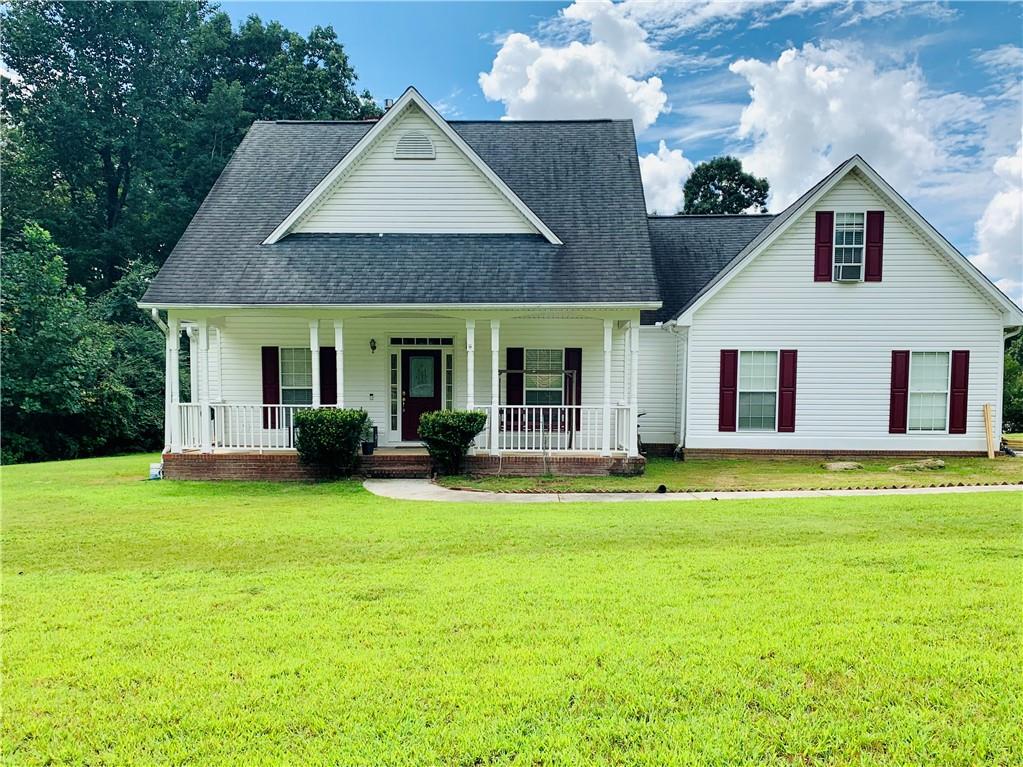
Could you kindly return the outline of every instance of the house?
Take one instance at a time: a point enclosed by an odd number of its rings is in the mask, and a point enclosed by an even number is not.
[[[473,471],[633,472],[643,469],[637,434],[654,450],[695,455],[755,451],[810,453],[976,453],[986,449],[982,405],[990,403],[999,428],[1003,337],[1023,327],[1023,314],[859,157],[850,158],[778,216],[647,216],[634,134],[629,120],[448,122],[412,87],[376,122],[255,122],[139,305],[167,316],[167,476],[296,476],[292,421],[302,407],[364,407],[379,431],[378,470],[405,471],[422,413],[439,408],[482,409],[489,420],[470,459]],[[179,392],[180,338],[187,332],[191,391]]]

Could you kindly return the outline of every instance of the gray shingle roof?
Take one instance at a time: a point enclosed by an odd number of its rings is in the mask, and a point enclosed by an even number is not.
[[[674,216],[650,216],[648,221],[655,268],[663,302],[661,309],[642,313],[642,321],[649,324],[666,321],[681,313],[750,242],[769,227],[777,217],[772,215],[678,215]]]
[[[142,300],[150,304],[227,305],[241,304],[306,305],[388,303],[543,303],[658,302],[636,147],[631,121],[497,122],[453,122],[449,124],[564,243],[557,247],[540,235],[404,234],[293,234],[270,246],[261,243],[371,127],[369,123],[257,122],[252,126]]]

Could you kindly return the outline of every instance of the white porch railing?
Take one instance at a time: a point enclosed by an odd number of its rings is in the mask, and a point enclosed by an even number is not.
[[[294,449],[294,417],[298,411],[313,407],[309,405],[215,404],[210,405],[210,443],[212,448],[248,450],[271,450]],[[180,426],[180,449],[200,449],[203,443],[202,422],[200,406],[194,403],[181,403],[177,406]]]
[[[603,446],[604,406],[562,406],[502,405],[497,408],[498,425],[497,446],[498,451],[533,452],[602,452]],[[611,406],[610,449],[615,452],[628,451],[628,406]],[[477,450],[490,450],[492,434],[491,422],[493,406],[477,406],[488,415],[487,429],[474,440]]]
[[[210,404],[206,417],[212,420],[204,425],[202,411],[198,403],[179,403],[176,407],[178,422],[178,447],[185,450],[201,449],[203,445],[203,428],[208,425],[211,448],[243,450],[286,450],[295,448],[294,414],[312,405]],[[504,452],[576,452],[599,453],[603,450],[604,407],[600,406],[536,406],[502,405],[497,408],[499,424],[497,450]],[[610,449],[614,452],[626,452],[628,448],[629,406],[611,406]],[[490,450],[492,406],[478,406],[488,416],[486,429],[474,440],[477,450]]]

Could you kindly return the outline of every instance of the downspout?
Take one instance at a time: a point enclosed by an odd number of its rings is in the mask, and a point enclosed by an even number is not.
[[[160,329],[162,333],[166,336],[168,332],[168,327],[159,316],[159,311],[155,308],[150,309],[150,316],[152,320]]]
[[[678,409],[679,425],[678,443],[676,447],[676,458],[681,455],[685,447],[687,419],[689,348],[689,326],[680,325],[676,320],[671,320],[663,326],[665,330],[679,337],[681,341],[685,346],[685,356],[675,360],[676,368],[680,379],[676,386],[676,404]],[[679,383],[683,386],[684,394],[680,399],[678,395]]]
[[[172,442],[170,431],[170,426],[172,415],[172,404],[169,393],[165,390],[165,404],[164,425],[165,443],[163,452],[167,452],[171,450]],[[149,315],[151,319],[157,326],[165,337],[167,339],[169,335],[169,330],[168,326],[160,317],[159,312],[156,308],[152,308]],[[165,368],[164,383],[165,389],[169,384],[172,373],[171,366],[170,355],[166,348],[169,341],[165,340]]]

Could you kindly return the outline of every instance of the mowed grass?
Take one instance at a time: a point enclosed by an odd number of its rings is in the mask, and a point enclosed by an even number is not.
[[[824,459],[699,459],[684,461],[650,457],[644,474],[636,477],[576,477],[554,476],[525,477],[442,477],[439,482],[449,487],[506,492],[556,492],[621,491],[654,492],[662,485],[669,491],[791,490],[810,489],[931,487],[952,484],[972,485],[985,484],[1023,483],[1023,459],[999,456],[992,460],[985,458],[944,458],[945,469],[891,472],[890,467],[917,460],[911,457],[893,457],[858,461],[864,469],[838,472],[823,469]]]
[[[1023,763],[1021,645],[1023,494],[1010,492],[973,495],[667,503],[496,505],[397,503],[371,496],[355,484],[216,484],[143,481],[150,455],[3,468],[3,751],[5,764],[586,765],[1018,764]]]

